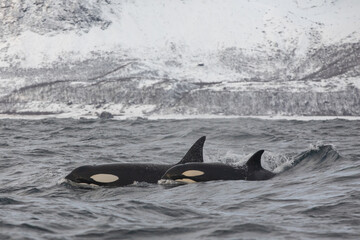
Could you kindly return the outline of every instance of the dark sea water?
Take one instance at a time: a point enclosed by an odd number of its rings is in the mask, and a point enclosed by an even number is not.
[[[46,119],[42,120],[0,120],[0,239],[360,239],[360,121],[335,120],[309,121],[238,119],[159,120],[153,121],[141,119],[123,121],[109,120]],[[178,162],[194,142],[203,135],[207,136],[204,152],[206,162],[221,162],[241,165],[254,152],[261,149],[266,150],[262,158],[262,166],[279,174],[268,181],[218,181],[180,185],[137,183],[126,187],[86,189],[72,186],[62,180],[70,171],[81,165],[129,162],[172,163]]]

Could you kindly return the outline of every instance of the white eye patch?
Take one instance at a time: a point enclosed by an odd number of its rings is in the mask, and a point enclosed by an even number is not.
[[[119,178],[117,176],[110,174],[96,174],[90,177],[90,178],[97,182],[102,183],[109,183],[117,181]]]
[[[182,173],[183,176],[192,177],[204,175],[204,172],[203,171],[195,170],[189,170]]]

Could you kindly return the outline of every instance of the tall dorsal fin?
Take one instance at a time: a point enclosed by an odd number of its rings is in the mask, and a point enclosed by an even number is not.
[[[260,150],[253,154],[247,162],[246,165],[247,166],[249,171],[253,171],[262,169],[261,162],[261,157],[264,152],[264,150]]]
[[[186,154],[178,164],[182,164],[190,162],[203,162],[203,148],[206,137],[204,136],[200,138],[199,138],[188,151]]]

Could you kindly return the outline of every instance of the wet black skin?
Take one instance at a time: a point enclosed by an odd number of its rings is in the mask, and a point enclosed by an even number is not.
[[[175,166],[169,169],[164,175],[161,179],[169,179],[174,180],[189,179],[198,182],[221,180],[266,180],[272,178],[275,174],[261,167],[261,157],[264,151],[265,150],[260,150],[253,155],[247,162],[244,166],[236,167],[221,163],[188,163],[180,165]],[[195,170],[203,172],[204,174],[197,176],[187,176],[183,175],[183,173],[190,170]]]
[[[77,183],[95,184],[101,186],[123,186],[135,183],[135,181],[140,182],[156,183],[163,175],[166,171],[174,165],[156,164],[148,164],[142,163],[138,164],[126,163],[121,164],[112,164],[93,166],[82,166],[72,171],[66,178],[67,179]],[[116,176],[119,178],[117,181],[109,183],[103,183],[95,181],[90,177],[97,174],[111,174]]]
[[[117,164],[95,165],[82,166],[75,169],[68,175],[64,178],[76,183],[95,184],[95,185],[112,187],[123,186],[131,184],[135,182],[140,182],[157,183],[169,168],[173,167],[175,165],[163,164],[132,163],[121,163]],[[190,162],[203,162],[203,148],[206,137],[204,136],[197,140],[183,158],[178,164],[184,164]],[[95,181],[90,177],[97,174],[109,174],[117,176],[119,179],[113,182],[109,183],[103,183]]]

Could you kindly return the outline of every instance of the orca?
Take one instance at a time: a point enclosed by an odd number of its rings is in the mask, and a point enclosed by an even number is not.
[[[168,169],[174,165],[160,164],[136,163],[121,163],[117,164],[93,165],[82,166],[75,169],[65,177],[66,180],[81,186],[104,186],[115,187],[128,185],[137,182],[157,183]],[[204,136],[197,140],[182,159],[182,160],[175,165],[185,164],[189,162],[203,162],[203,148],[206,137]]]
[[[175,166],[166,171],[162,178],[162,179],[167,180],[174,180],[181,183],[189,183],[209,181],[218,180],[266,180],[272,178],[275,174],[261,167],[261,157],[264,151],[265,150],[260,150],[253,155],[249,159],[244,166],[235,167],[227,164],[219,163],[188,163],[180,165]]]

